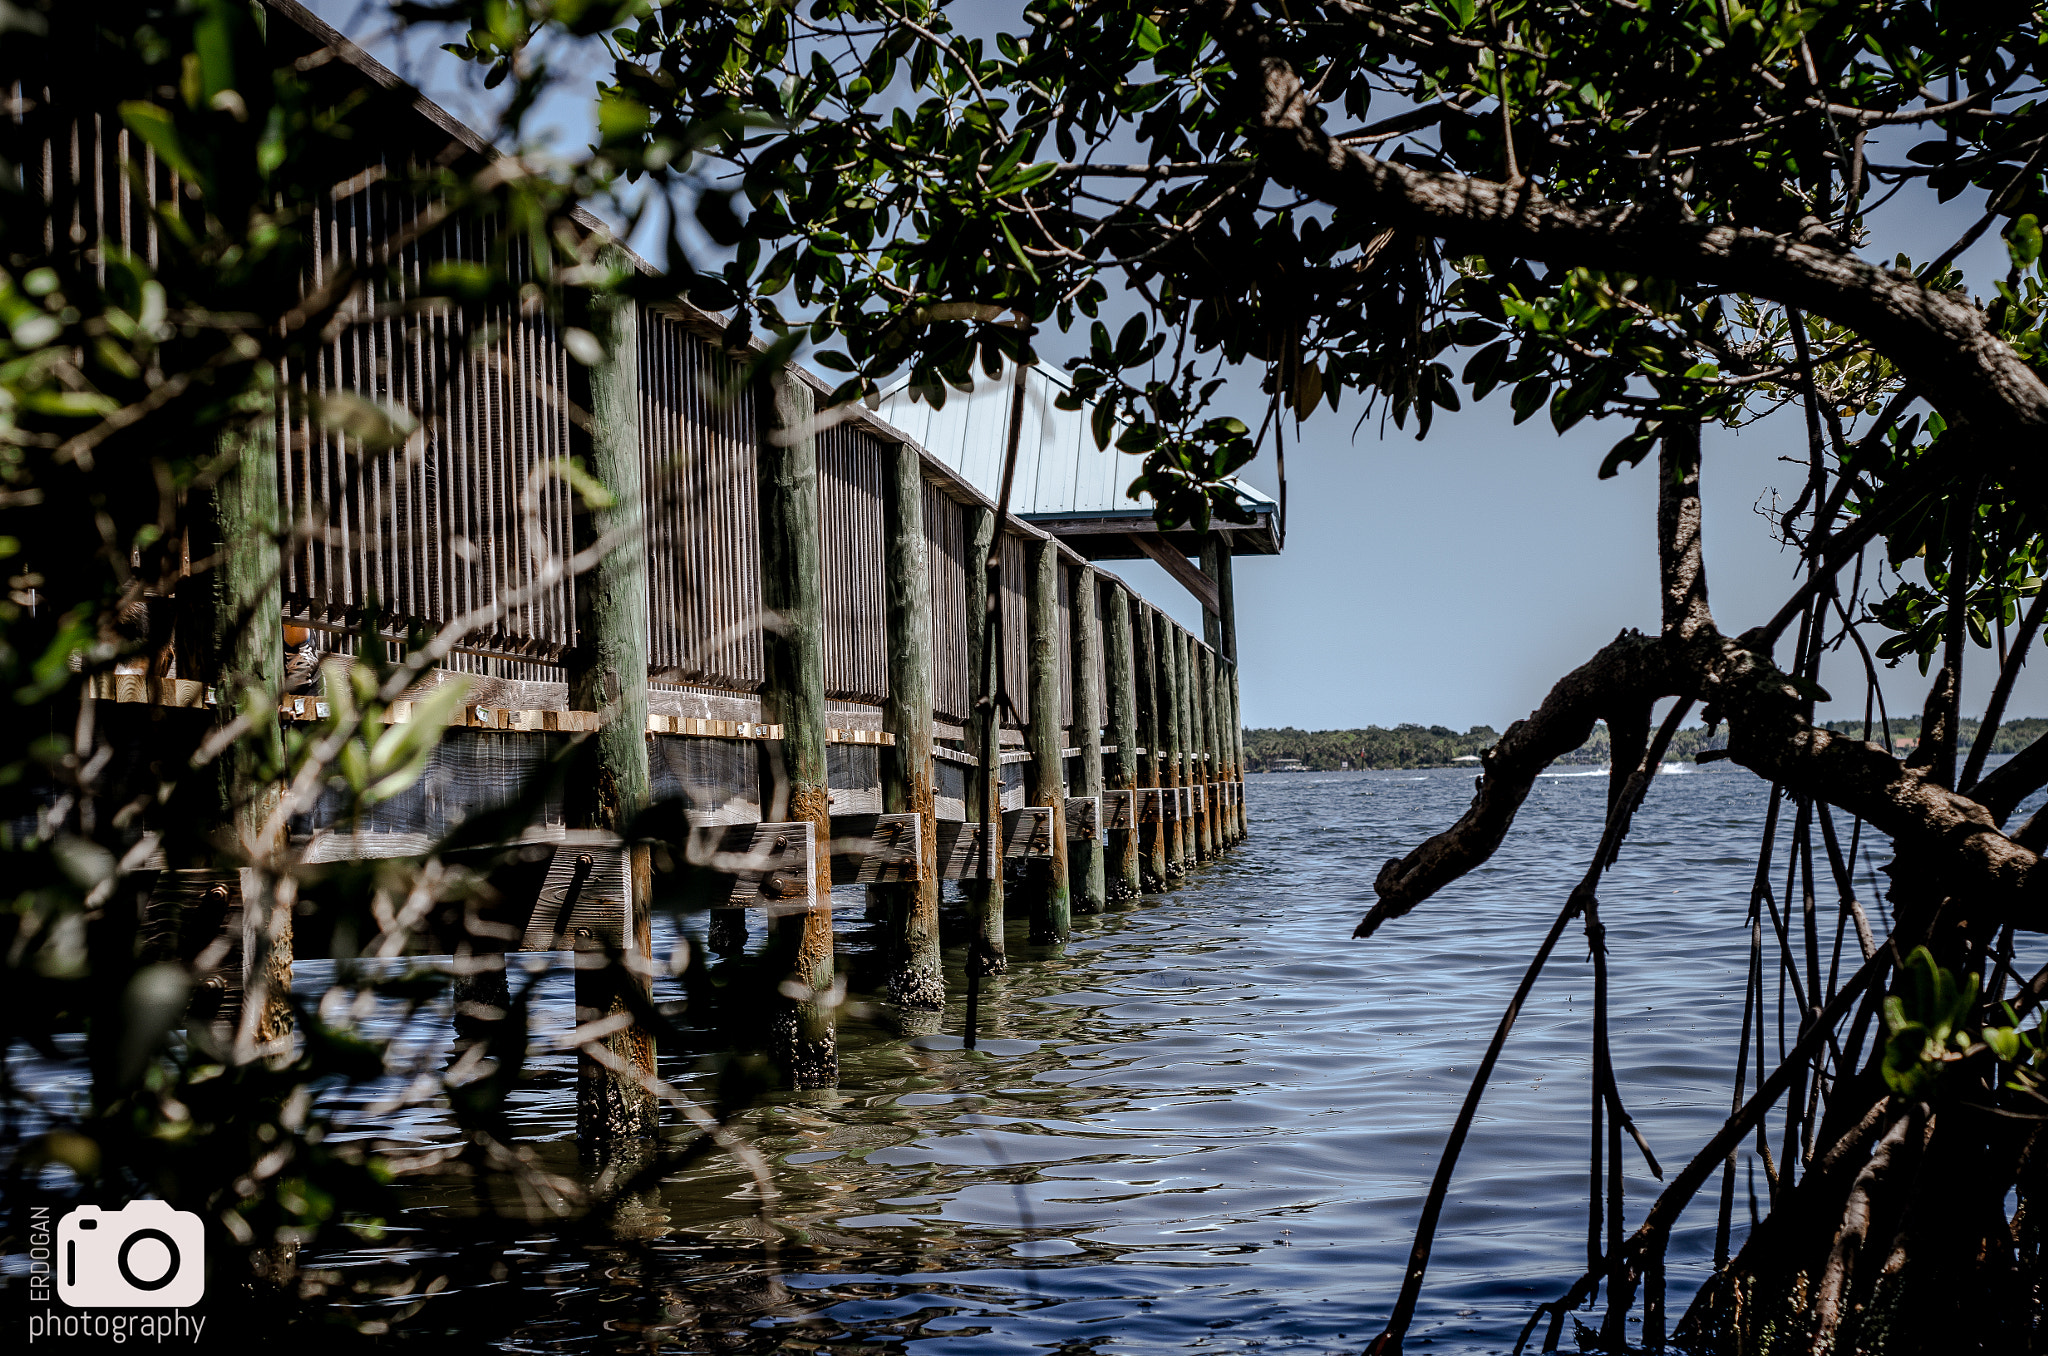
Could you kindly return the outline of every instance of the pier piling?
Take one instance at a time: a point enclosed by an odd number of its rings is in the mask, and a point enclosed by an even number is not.
[[[1060,662],[1059,558],[1056,544],[1049,537],[1030,540],[1026,548],[1028,639],[1028,714],[1027,747],[1032,757],[1027,782],[1029,804],[1050,807],[1050,857],[1034,866],[1031,933],[1034,942],[1064,943],[1070,931],[1071,899],[1070,866],[1066,833],[1065,784],[1061,713],[1062,676]]]
[[[1116,751],[1105,777],[1107,789],[1130,794],[1134,804],[1125,827],[1111,830],[1105,846],[1108,897],[1115,899],[1130,899],[1141,893],[1140,858],[1141,827],[1135,805],[1139,776],[1137,693],[1131,599],[1125,587],[1112,582],[1103,588],[1103,628],[1110,742]]]
[[[969,904],[970,930],[967,963],[970,977],[1002,974],[1007,968],[1004,915],[1000,742],[1002,714],[998,693],[1002,643],[996,624],[999,596],[991,579],[1000,569],[987,564],[997,558],[997,515],[992,508],[976,507],[968,513],[969,567],[965,572],[966,592],[965,629],[973,690],[990,698],[973,710],[970,731],[977,766],[970,769],[966,812],[969,820],[982,825],[982,846],[974,878],[961,882]]]
[[[282,763],[282,733],[277,707],[283,672],[279,473],[273,411],[268,408],[222,434],[215,452],[227,465],[214,485],[206,524],[211,540],[192,552],[194,560],[212,554],[208,640],[217,668],[218,713],[223,724],[245,715],[252,724],[249,733],[222,750],[216,778],[223,821],[231,830],[246,864],[241,871],[243,1002],[235,1040],[238,1058],[273,1049],[288,1038],[292,1024],[288,998],[293,950],[293,920],[290,905],[278,907],[273,857],[280,845],[270,827],[283,788],[267,779],[265,769]]]
[[[1101,709],[1103,700],[1102,677],[1102,628],[1098,613],[1099,589],[1097,571],[1083,564],[1073,571],[1071,610],[1073,670],[1073,732],[1080,751],[1074,795],[1098,798],[1096,830],[1088,839],[1077,840],[1081,861],[1074,901],[1074,911],[1084,914],[1103,913],[1108,898],[1103,821],[1099,805],[1104,788]]]
[[[885,446],[882,484],[884,593],[889,692],[883,707],[882,727],[896,742],[881,750],[882,806],[884,814],[918,814],[926,869],[922,879],[875,887],[887,904],[888,992],[893,1002],[910,1009],[942,1009],[946,992],[941,965],[932,723],[934,702],[933,607],[929,544],[923,515],[924,485],[921,457],[915,447],[899,443]]]
[[[578,552],[606,546],[591,567],[575,577],[573,594],[578,643],[565,658],[568,707],[598,714],[597,731],[587,736],[565,790],[563,819],[568,829],[620,835],[651,796],[647,743],[649,606],[643,538],[636,303],[618,294],[578,293],[573,302],[581,322],[600,344],[603,356],[588,364],[569,361],[570,399],[586,416],[571,423],[571,446],[610,498],[579,497],[572,519],[572,542]],[[628,847],[617,884],[618,936],[587,935],[576,938],[576,1001],[579,1026],[631,1010],[633,985],[643,1000],[651,994],[651,867],[646,847]],[[653,1034],[635,1024],[602,1038],[612,1062],[579,1055],[578,1139],[584,1155],[602,1157],[626,1141],[651,1138],[658,1130],[658,1102],[642,1081],[656,1076]]]
[[[757,392],[760,586],[763,613],[761,710],[763,723],[782,726],[782,738],[769,750],[767,779],[780,775],[782,784],[762,786],[763,819],[812,823],[817,845],[809,910],[770,917],[771,1053],[792,1085],[800,1088],[833,1086],[838,1078],[833,1007],[834,967],[824,653],[824,614],[816,401],[812,388],[790,369],[777,369],[761,376]]]

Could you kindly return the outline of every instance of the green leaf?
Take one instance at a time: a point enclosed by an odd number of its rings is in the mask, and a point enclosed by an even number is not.
[[[1636,430],[1617,442],[1600,464],[1598,475],[1603,480],[1613,478],[1623,465],[1633,467],[1640,464],[1654,446],[1656,425],[1650,425]]]
[[[40,390],[24,393],[19,398],[21,408],[36,413],[63,418],[98,418],[112,413],[120,408],[118,402],[96,392]]]
[[[1114,410],[1106,401],[1095,405],[1091,413],[1091,430],[1099,450],[1107,450],[1115,424]]]
[[[1519,425],[1544,406],[1550,395],[1551,381],[1546,376],[1537,376],[1523,380],[1516,387],[1511,400],[1515,424]]]
[[[1512,350],[1512,340],[1500,340],[1481,349],[1469,360],[1462,378],[1472,389],[1472,395],[1475,400],[1481,400],[1498,385],[1502,369]]]
[[[2021,216],[2007,228],[2006,237],[2009,252],[2015,269],[2024,269],[2032,265],[2041,255],[2043,242],[2042,232],[2036,215],[2029,213]]]
[[[161,158],[181,175],[196,182],[202,177],[185,149],[170,111],[152,103],[137,101],[124,101],[118,107],[122,120],[127,127],[157,152]]]

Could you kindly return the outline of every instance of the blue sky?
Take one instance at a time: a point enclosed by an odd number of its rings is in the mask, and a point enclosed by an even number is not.
[[[1285,554],[1239,560],[1235,578],[1245,723],[1325,728],[1405,722],[1502,728],[1534,707],[1551,685],[1625,628],[1657,625],[1653,465],[1600,481],[1596,467],[1625,428],[1611,420],[1556,435],[1541,416],[1515,428],[1504,395],[1439,419],[1426,442],[1371,421],[1354,433],[1357,406],[1338,416],[1323,408],[1288,442],[1289,520]],[[1794,496],[1804,478],[1805,434],[1798,417],[1780,415],[1741,431],[1708,430],[1703,462],[1704,535],[1711,599],[1722,629],[1737,632],[1770,617],[1795,585],[1795,558],[1775,542],[1757,506]],[[360,0],[312,0],[310,6],[473,124],[487,125],[491,103],[473,74],[422,41],[404,50],[378,36],[389,26],[381,5]],[[1903,194],[1886,212],[1867,256],[1932,258],[1976,213],[1964,202],[1930,213],[1928,201]],[[532,129],[545,142],[570,150],[588,142],[587,77],[547,102]],[[1151,562],[1121,562],[1116,571],[1198,633],[1200,606]],[[1830,657],[1821,681],[1840,697],[1822,717],[1863,715],[1861,664],[1846,655]],[[1886,675],[1885,697],[1894,713],[1918,712],[1925,683],[1910,663]],[[2021,675],[2011,713],[2048,713],[2048,665],[2037,661]],[[1994,232],[1961,261],[1980,290],[2006,266]],[[1980,711],[1995,675],[1982,651],[1973,651],[1965,688],[1965,711]],[[1249,469],[1248,479],[1274,493],[1278,478],[1269,452]],[[557,61],[592,78],[603,70],[588,55],[564,52]],[[1256,389],[1245,390],[1245,404],[1261,408]]]

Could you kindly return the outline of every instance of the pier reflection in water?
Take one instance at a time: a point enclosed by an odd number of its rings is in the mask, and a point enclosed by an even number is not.
[[[540,1352],[639,1348],[657,1337],[684,1350],[1099,1351],[1353,1350],[1378,1330],[1399,1280],[1419,1206],[1459,1100],[1508,994],[1598,839],[1606,777],[1565,768],[1542,779],[1496,861],[1366,943],[1348,940],[1381,863],[1453,821],[1471,795],[1470,771],[1283,775],[1250,780],[1251,837],[1225,861],[1123,911],[1078,923],[1061,954],[1030,950],[1014,930],[1011,973],[984,986],[982,1048],[961,1050],[960,946],[949,948],[953,1002],[937,1034],[907,1037],[881,1008],[842,1023],[843,1086],[767,1097],[736,1123],[775,1167],[769,1248],[748,1174],[721,1155],[670,1181],[638,1222],[658,1234],[641,1252],[546,1244],[502,1284],[478,1282],[432,1300],[405,1327]],[[1682,1162],[1726,1114],[1748,939],[1743,923],[1766,788],[1747,772],[1725,766],[1660,777],[1601,896],[1612,954],[1616,1064],[1630,1110],[1664,1163]],[[1555,1296],[1583,1266],[1591,969],[1576,935],[1560,949],[1497,1069],[1447,1207],[1410,1349],[1490,1353],[1509,1347],[1534,1303]],[[574,1173],[573,1057],[553,1056],[514,1105],[517,1126],[556,1171]],[[1703,1198],[1674,1239],[1670,1280],[1674,1313],[1706,1274],[1714,1206]],[[389,1259],[406,1237],[403,1219],[379,1246],[308,1260],[340,1271]],[[569,974],[547,975],[537,1022],[552,1030],[570,1023]],[[664,1051],[664,1073],[708,1098],[712,1087],[686,1052]],[[383,1129],[445,1145],[447,1122],[425,1110]],[[1627,1161],[1631,1225],[1658,1189],[1634,1154]],[[459,1184],[419,1195],[419,1210],[466,1208]],[[862,932],[854,927],[846,959],[859,978]]]

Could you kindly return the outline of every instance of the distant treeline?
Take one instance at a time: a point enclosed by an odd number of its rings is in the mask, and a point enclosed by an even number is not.
[[[1474,755],[1498,741],[1499,733],[1489,726],[1476,726],[1462,734],[1447,727],[1403,724],[1390,729],[1375,726],[1349,730],[1306,731],[1295,728],[1246,730],[1245,735],[1246,762],[1250,771],[1267,772],[1276,760],[1299,760],[1308,770],[1335,771],[1347,766],[1354,769],[1387,769],[1449,766],[1460,756]]]
[[[1344,768],[1381,770],[1452,766],[1459,757],[1475,756],[1498,741],[1499,733],[1490,726],[1476,726],[1461,734],[1447,727],[1403,724],[1390,729],[1376,726],[1350,730],[1246,729],[1245,748],[1248,771],[1272,772],[1275,763],[1293,759],[1311,771],[1336,771]],[[1991,746],[1994,754],[2014,753],[2048,734],[2048,718],[2030,717],[2003,721]],[[1710,737],[1703,725],[1679,729],[1665,758],[1690,762],[1698,752],[1726,748],[1725,727]],[[1557,761],[1565,763],[1601,765],[1610,760],[1608,727],[1601,723],[1582,747]],[[1894,741],[1903,745],[1918,741],[1920,721],[1917,716],[1890,722]],[[1861,738],[1864,724],[1859,720],[1826,722],[1825,729]],[[1981,722],[1966,718],[1960,724],[1961,746],[1966,751],[1973,742]],[[1882,732],[1873,728],[1872,740],[1882,743]]]
[[[2004,720],[1992,739],[1991,754],[1998,755],[2015,753],[2048,735],[2048,717],[2024,717]],[[1895,716],[1889,721],[1889,731],[1895,743],[1917,743],[1921,732],[1919,715]],[[1974,745],[1981,723],[1977,719],[1965,718],[1959,722],[1959,748],[1966,751]],[[1865,727],[1862,720],[1827,721],[1825,729],[1862,738]],[[1874,742],[1883,744],[1884,728],[1873,719],[1869,738]]]

